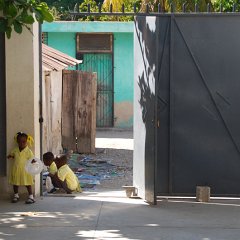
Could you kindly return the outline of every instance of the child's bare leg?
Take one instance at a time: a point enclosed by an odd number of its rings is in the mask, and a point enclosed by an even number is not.
[[[69,189],[66,183],[66,181],[62,181],[56,176],[58,175],[54,175],[52,178],[52,182],[54,186],[55,187],[64,189],[68,194],[72,193],[72,190]]]
[[[62,187],[66,192],[67,194],[71,194],[72,192],[73,191],[69,189],[65,180],[63,183],[62,181]]]
[[[15,185],[13,185],[13,188],[14,194],[18,194],[18,192],[19,186]]]
[[[32,188],[32,187],[33,186],[30,185],[26,186],[29,196],[27,200],[25,202],[26,204],[30,204],[35,202],[33,195]]]
[[[32,191],[32,187],[33,186],[30,185],[26,186],[26,187],[29,195],[33,195]]]
[[[12,203],[14,203],[18,202],[19,198],[18,191],[19,186],[15,185],[13,185],[14,196],[12,200]]]

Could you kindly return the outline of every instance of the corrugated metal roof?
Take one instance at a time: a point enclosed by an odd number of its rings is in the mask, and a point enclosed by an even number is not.
[[[60,71],[67,68],[69,66],[74,66],[80,63],[82,63],[82,60],[78,60],[63,53],[59,51],[44,44],[42,44],[42,60],[43,68],[44,70],[53,71]]]

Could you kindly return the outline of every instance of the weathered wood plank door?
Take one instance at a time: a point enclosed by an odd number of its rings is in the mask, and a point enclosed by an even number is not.
[[[76,151],[82,153],[94,153],[95,151],[96,118],[96,73],[85,72],[72,70],[63,70],[63,88],[62,111],[62,144],[64,149]]]
[[[61,134],[62,102],[62,71],[43,71],[43,80],[42,82],[44,91],[43,92],[42,102],[43,112],[43,152],[51,151],[56,154],[60,153],[62,150]]]

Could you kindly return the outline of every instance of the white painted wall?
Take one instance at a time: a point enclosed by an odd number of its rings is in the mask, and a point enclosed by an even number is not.
[[[140,46],[135,30],[134,33],[134,62],[135,60],[134,67],[134,125],[134,143],[133,166],[133,184],[138,190],[138,196],[145,199],[145,147],[146,129],[144,123],[139,119],[142,119],[142,110],[139,101],[141,98],[141,91],[138,85],[139,80],[139,76],[141,76],[143,72],[144,67],[144,63],[142,60],[142,55]]]
[[[62,103],[62,71],[44,71],[43,74],[43,120],[44,118],[43,127],[43,152],[51,151],[55,154],[59,154],[62,150],[62,144],[61,137],[62,139],[61,129],[61,125]]]
[[[9,153],[16,144],[13,139],[15,134],[19,131],[26,132],[34,137],[35,143],[32,147],[32,149],[36,157],[40,157],[40,140],[39,117],[39,55],[38,32],[38,25],[36,22],[31,28],[33,34],[25,29],[21,35],[17,34],[13,31],[11,39],[6,39],[6,100],[7,104],[6,108],[7,114],[7,153]],[[4,184],[0,184],[0,192],[4,195],[8,195],[12,193],[12,187],[8,185],[7,177],[0,178],[0,182]],[[39,175],[35,177],[35,194],[40,195],[40,177]],[[10,160],[7,160],[7,167],[9,171]],[[26,192],[25,188],[22,189]]]

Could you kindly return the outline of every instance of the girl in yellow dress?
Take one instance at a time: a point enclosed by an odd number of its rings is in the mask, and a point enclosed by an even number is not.
[[[13,162],[12,167],[10,171],[9,178],[9,183],[13,186],[14,196],[12,200],[13,204],[19,201],[19,196],[18,192],[19,186],[25,186],[27,189],[29,196],[27,200],[25,202],[26,204],[30,204],[35,202],[33,195],[32,189],[33,181],[33,176],[30,174],[26,172],[25,168],[26,162],[34,156],[32,152],[28,147],[28,142],[29,144],[32,140],[33,141],[32,137],[27,135],[26,133],[18,132],[15,137],[18,145],[11,153],[12,154],[8,155],[8,159],[11,159]]]

